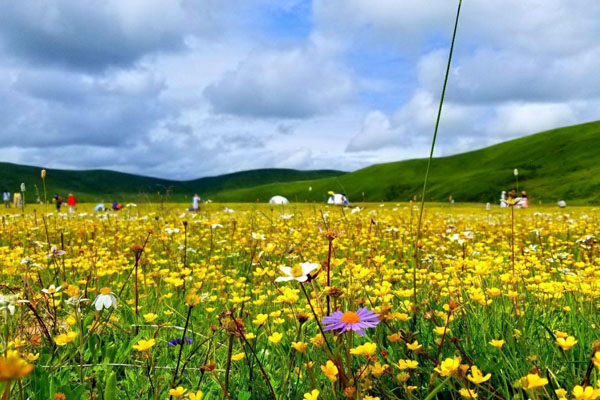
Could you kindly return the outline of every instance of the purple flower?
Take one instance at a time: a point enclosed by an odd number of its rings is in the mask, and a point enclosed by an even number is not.
[[[343,333],[348,330],[352,330],[356,332],[360,335],[365,335],[364,328],[373,328],[380,322],[378,318],[380,316],[364,307],[355,312],[349,311],[345,313],[338,311],[322,319],[324,325],[324,330],[335,330],[340,332],[338,333]]]
[[[169,348],[170,347],[183,344],[182,343],[182,342],[181,338],[173,338],[175,339],[171,339],[168,343]],[[191,345],[193,341],[191,337],[184,337],[183,342],[184,346],[185,344],[190,345]]]

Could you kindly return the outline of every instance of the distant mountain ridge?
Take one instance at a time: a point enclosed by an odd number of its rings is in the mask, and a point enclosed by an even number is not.
[[[252,187],[261,185],[338,176],[346,172],[331,170],[312,170],[306,171],[290,169],[259,169],[182,181],[163,179],[107,170],[84,170],[80,171],[47,168],[46,182],[47,196],[50,200],[56,192],[64,196],[72,192],[79,200],[92,202],[103,201],[107,202],[115,200],[122,201],[189,201],[194,193],[206,198],[223,191]],[[26,202],[34,202],[38,194],[43,199],[43,189],[41,177],[41,171],[43,167],[29,166],[0,162],[0,190],[8,190],[12,192],[19,190],[21,182],[26,184]]]

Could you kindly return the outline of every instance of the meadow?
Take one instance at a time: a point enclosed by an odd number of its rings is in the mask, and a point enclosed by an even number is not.
[[[1,330],[0,383],[1,399],[305,399],[595,399],[600,397],[600,321],[598,315],[600,278],[599,209],[591,207],[513,209],[470,205],[427,205],[420,241],[416,240],[418,209],[413,203],[367,203],[348,208],[311,204],[277,206],[212,203],[192,214],[179,204],[129,206],[119,212],[94,213],[91,205],[79,205],[76,214],[57,213],[49,206],[28,206],[24,215],[13,208],[2,214],[0,229],[0,304]]]

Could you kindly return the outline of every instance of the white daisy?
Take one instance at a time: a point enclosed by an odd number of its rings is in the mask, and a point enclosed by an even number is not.
[[[274,281],[279,282],[284,282],[288,281],[295,280],[299,282],[304,282],[308,280],[308,275],[313,271],[319,267],[319,263],[314,263],[304,262],[291,268],[286,266],[281,266],[279,267],[282,273],[286,275],[286,276],[279,277]]]
[[[105,308],[108,309],[112,306],[112,307],[117,308],[117,300],[115,294],[111,292],[110,288],[106,287],[100,289],[100,294],[96,298],[93,303],[94,307],[99,311]]]

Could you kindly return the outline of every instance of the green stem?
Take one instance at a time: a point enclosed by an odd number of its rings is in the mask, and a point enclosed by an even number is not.
[[[419,244],[421,237],[422,220],[425,201],[425,198],[431,163],[433,156],[441,115],[450,68],[459,18],[462,0],[459,0],[453,33],[448,59],[444,81],[441,95],[438,110],[431,147],[427,165],[423,188],[417,228],[417,235],[414,248],[415,264],[413,268],[413,299],[414,305],[416,308],[417,300],[417,284],[416,271],[420,264],[420,254]],[[413,331],[415,326],[417,310],[415,310],[413,321]]]
[[[445,380],[441,382],[438,386],[433,389],[432,392],[423,400],[432,400],[437,393],[450,381],[451,377],[452,376],[448,376]]]

